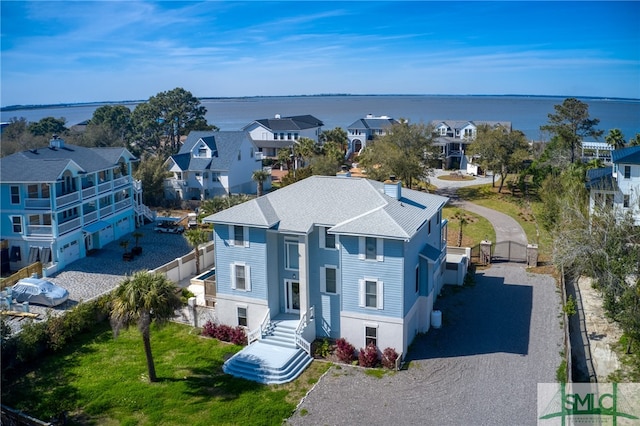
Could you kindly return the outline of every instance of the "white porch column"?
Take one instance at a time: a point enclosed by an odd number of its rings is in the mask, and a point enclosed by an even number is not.
[[[309,310],[309,276],[308,267],[309,263],[308,254],[308,235],[304,235],[298,237],[299,263],[299,278],[300,294],[299,292],[300,300],[300,311],[301,315]]]

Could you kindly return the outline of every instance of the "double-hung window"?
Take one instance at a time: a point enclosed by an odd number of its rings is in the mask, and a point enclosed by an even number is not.
[[[11,216],[13,232],[16,233],[22,233],[23,228],[22,225],[22,217],[20,216]]]
[[[331,234],[327,231],[331,228],[327,227],[321,227],[320,232],[320,248],[329,249],[336,249],[336,234]]]
[[[623,197],[623,206],[624,208],[628,208],[630,204],[630,195],[628,194],[624,194]]]
[[[20,188],[17,186],[12,186],[10,187],[11,197],[11,204],[20,204]]]
[[[236,262],[231,264],[231,285],[232,289],[236,290],[245,291],[251,291],[250,268],[249,266],[242,262]]]
[[[625,165],[624,168],[624,179],[630,179],[631,177],[631,166]]]
[[[299,270],[299,258],[298,243],[297,239],[290,239],[286,238],[285,241],[285,268],[288,270]]]
[[[372,343],[373,345],[377,346],[377,325],[369,324],[371,325],[365,325],[365,346],[367,346]]]
[[[338,269],[334,266],[330,265],[326,265],[320,268],[320,278],[321,292],[329,294],[339,294],[339,282]]]
[[[367,278],[360,280],[360,295],[359,306],[362,307],[376,309],[383,309],[383,282],[379,280],[370,278]]]
[[[247,320],[247,307],[245,306],[237,306],[237,315],[238,325],[241,326],[246,327],[248,323]]]
[[[247,227],[239,225],[229,225],[229,244],[232,246],[245,247],[249,247],[249,240],[248,236],[249,232]]]
[[[359,237],[359,257],[361,260],[365,260],[384,261],[383,250],[383,239],[379,238],[371,237]]]

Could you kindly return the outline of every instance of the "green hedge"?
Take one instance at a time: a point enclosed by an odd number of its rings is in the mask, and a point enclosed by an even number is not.
[[[32,321],[25,324],[20,333],[13,335],[4,318],[0,318],[0,334],[2,349],[1,357],[2,367],[2,381],[6,380],[21,368],[42,355],[58,351],[80,334],[90,330],[96,325],[107,320],[111,309],[111,295],[104,295],[90,302],[81,303],[60,316],[53,316],[48,314],[46,320],[39,322]]]

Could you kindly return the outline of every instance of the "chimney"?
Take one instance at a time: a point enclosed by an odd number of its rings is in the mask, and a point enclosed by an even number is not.
[[[64,140],[60,138],[59,138],[57,134],[54,134],[51,139],[49,144],[49,148],[54,149],[59,149],[64,147]]]
[[[399,201],[402,197],[401,191],[402,185],[401,181],[397,180],[395,175],[391,175],[389,179],[384,182],[384,191],[385,195],[389,196]]]

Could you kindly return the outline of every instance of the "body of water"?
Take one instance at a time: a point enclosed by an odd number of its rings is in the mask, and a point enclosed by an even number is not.
[[[325,130],[340,127],[345,129],[356,120],[369,114],[389,116],[398,119],[403,117],[413,123],[428,123],[433,120],[470,120],[511,121],[513,129],[522,130],[530,140],[548,140],[548,136],[541,133],[539,128],[548,122],[548,113],[555,113],[554,106],[562,103],[564,97],[490,96],[375,95],[332,95],[325,96],[259,97],[237,98],[203,98],[200,103],[207,109],[206,120],[224,130],[238,130],[255,120],[273,117],[277,114],[285,116],[310,114],[322,120]],[[590,117],[600,119],[599,128],[607,134],[610,129],[619,128],[627,140],[640,132],[640,100],[588,98],[581,98],[589,107]],[[65,117],[68,127],[91,118],[95,109],[106,103],[75,105],[19,109],[1,112],[0,119],[4,122],[13,117],[24,117],[29,121],[37,121],[50,115],[56,118]],[[137,102],[123,103],[133,110]]]

